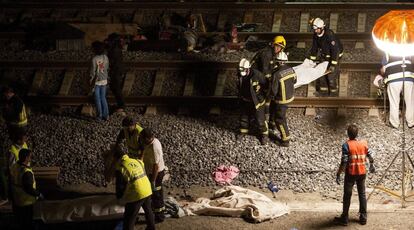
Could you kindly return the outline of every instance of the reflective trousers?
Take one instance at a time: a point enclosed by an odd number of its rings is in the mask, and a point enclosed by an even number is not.
[[[288,106],[283,104],[279,104],[272,100],[270,104],[269,129],[274,129],[276,128],[280,133],[282,141],[289,141],[290,137],[289,130],[287,123],[286,114],[288,107]]]
[[[241,110],[242,108],[240,119],[240,132],[241,134],[245,134],[249,133],[251,128],[253,127],[253,122],[251,121],[255,120],[258,127],[261,135],[268,135],[268,128],[265,117],[265,106],[264,104],[257,109],[255,107],[253,103],[254,102],[245,101],[241,101]]]
[[[165,219],[165,214],[164,216],[165,210],[164,200],[163,191],[162,181],[163,179],[165,174],[165,170],[159,172],[155,181],[155,191],[153,191],[152,198],[152,207],[154,211],[156,221],[161,221]],[[149,175],[149,178],[152,178],[152,175]]]

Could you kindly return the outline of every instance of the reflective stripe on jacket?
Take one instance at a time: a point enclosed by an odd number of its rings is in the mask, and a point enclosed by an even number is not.
[[[387,63],[383,66],[384,70],[384,74],[385,78],[384,81],[385,84],[392,82],[402,81],[404,79],[407,81],[414,81],[414,67],[410,59],[405,60],[405,66],[406,64],[405,70],[403,76],[402,59],[398,57],[386,56],[385,63]]]
[[[287,65],[282,65],[276,68],[274,73],[273,73],[271,85],[269,88],[269,98],[274,101],[278,104],[288,104],[294,100],[294,85],[297,80],[297,76],[293,69]]]
[[[362,175],[366,174],[366,170],[365,165],[366,161],[366,157],[368,153],[368,146],[366,141],[350,140],[347,141],[347,142],[349,149],[349,157],[348,161],[347,170],[348,174],[353,175]]]
[[[138,154],[139,152],[139,138],[140,134],[143,129],[140,125],[136,124],[135,128],[133,131],[132,135],[130,135],[128,128],[124,128],[124,133],[126,141],[126,144],[128,148],[128,152],[131,154]]]
[[[30,172],[33,176],[33,188],[36,189],[36,183],[34,178],[34,174],[31,168],[15,163],[11,168],[11,176],[12,188],[14,204],[19,207],[31,205],[35,203],[36,201],[36,197],[29,194],[24,191],[23,186],[23,176],[26,172]]]
[[[27,117],[26,108],[25,110],[25,106],[24,103],[21,112],[20,110],[19,116],[19,120],[16,122],[11,122],[12,125],[19,126],[19,127],[26,126],[28,122]]]
[[[119,161],[116,166],[116,170],[121,172],[124,180],[127,184],[122,199],[124,202],[128,203],[137,201],[152,195],[152,190],[150,182],[145,172],[144,164],[141,160],[131,159],[128,155],[124,155]]]
[[[264,105],[265,103],[265,90],[267,87],[267,82],[265,78],[261,72],[257,70],[251,68],[250,71],[249,75],[245,76],[243,76],[239,75],[239,96],[245,101],[252,101],[256,109],[257,109]]]
[[[15,144],[12,145],[9,150],[10,154],[11,154],[8,160],[9,162],[9,167],[10,167],[14,164],[19,160],[19,153],[21,149],[28,149],[28,147],[26,143],[23,143],[23,146],[19,146]]]

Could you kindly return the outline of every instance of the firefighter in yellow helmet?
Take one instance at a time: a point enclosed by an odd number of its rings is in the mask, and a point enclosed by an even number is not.
[[[19,153],[19,158],[18,162],[11,167],[11,182],[12,186],[11,190],[13,194],[12,203],[13,201],[14,210],[17,220],[20,225],[20,229],[32,229],[34,228],[32,220],[33,216],[33,206],[37,199],[39,198],[43,199],[43,195],[37,190],[35,178],[34,174],[30,165],[32,155],[30,150],[26,149],[21,149]]]
[[[136,158],[140,157],[142,150],[143,146],[140,142],[140,138],[141,131],[144,129],[131,117],[125,117],[122,122],[122,127],[123,127],[120,131],[117,137],[116,144],[120,145],[125,138],[127,149],[128,147],[128,154],[132,157]]]
[[[151,230],[155,229],[155,224],[153,212],[151,206],[151,201],[152,189],[151,184],[145,172],[145,168],[142,160],[129,158],[127,154],[125,154],[120,146],[116,146],[114,150],[114,157],[117,161],[116,166],[116,197],[123,203],[125,203],[123,226],[125,230],[133,230],[141,207],[142,206],[144,211],[147,225],[147,229]]]

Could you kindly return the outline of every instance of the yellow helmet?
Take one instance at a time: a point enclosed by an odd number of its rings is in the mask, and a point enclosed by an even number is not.
[[[284,37],[282,36],[275,36],[273,40],[273,45],[277,45],[283,47],[281,48],[285,48],[286,45],[286,41]]]

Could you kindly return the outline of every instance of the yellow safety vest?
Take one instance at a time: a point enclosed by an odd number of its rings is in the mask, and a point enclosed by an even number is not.
[[[132,135],[130,135],[128,128],[124,128],[124,132],[126,141],[126,144],[128,148],[128,153],[131,154],[139,154],[139,138],[140,134],[143,129],[140,125],[136,124],[135,128]]]
[[[128,203],[137,201],[152,195],[152,190],[150,182],[145,172],[144,163],[140,160],[129,158],[129,156],[125,154],[119,161],[116,166],[116,170],[120,172],[127,184],[122,199],[124,202]]]
[[[34,176],[34,174],[31,168],[25,166],[17,163],[12,166],[11,171],[11,177],[12,187],[13,197],[15,205],[20,207],[34,204],[36,201],[36,197],[29,194],[24,191],[23,186],[22,180],[24,173],[29,172],[31,172],[33,176],[33,188],[36,189],[36,184]]]
[[[15,144],[13,144],[10,148],[9,152],[14,155],[14,157],[15,161],[11,163],[15,164],[19,159],[19,151],[22,149],[28,149],[28,147],[26,143],[24,143],[23,146],[19,146]]]
[[[26,108],[25,110],[25,105],[23,104],[22,110],[19,114],[19,118],[18,122],[11,122],[12,125],[15,125],[20,127],[25,126],[26,126],[28,122],[27,117]]]

